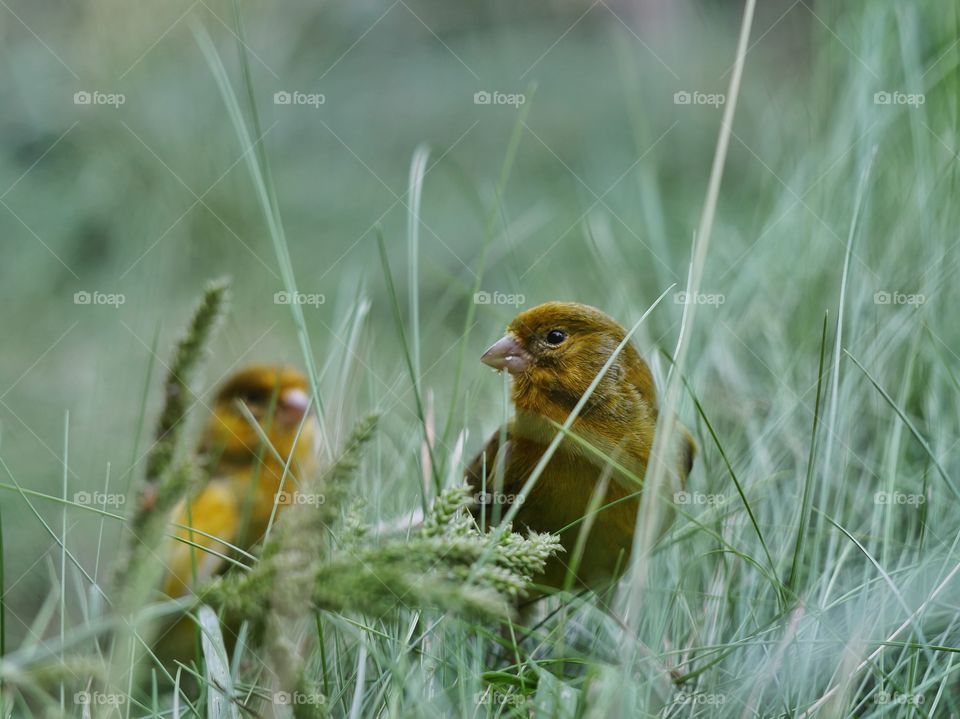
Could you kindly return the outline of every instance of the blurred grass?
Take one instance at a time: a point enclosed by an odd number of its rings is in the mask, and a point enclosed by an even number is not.
[[[960,329],[956,321],[958,11],[928,0],[906,6],[882,2],[773,4],[759,8],[702,291],[723,296],[722,305],[701,307],[685,378],[710,421],[710,432],[687,400],[680,413],[697,424],[702,453],[690,490],[728,498],[721,507],[693,505],[655,559],[639,637],[702,695],[724,695],[725,706],[696,705],[698,715],[794,711],[812,704],[907,619],[957,563],[960,515],[930,453],[956,482]],[[534,9],[411,3],[244,6],[253,81],[297,286],[327,301],[304,308],[333,440],[371,408],[384,414],[373,470],[357,488],[370,517],[389,517],[420,502],[422,476],[416,404],[375,246],[380,224],[401,299],[408,296],[408,177],[416,147],[431,147],[422,186],[415,295],[419,303],[419,389],[453,431],[436,451],[446,461],[462,428],[471,454],[503,412],[499,383],[473,361],[515,312],[515,307],[471,304],[485,241],[491,241],[479,289],[524,295],[526,307],[551,298],[594,303],[630,326],[670,282],[684,283],[718,129],[718,109],[674,104],[675,91],[725,92],[740,7],[717,3],[656,7],[562,3]],[[2,6],[0,232],[7,261],[0,265],[0,321],[9,339],[0,357],[0,481],[58,497],[62,492],[64,410],[70,410],[68,494],[102,487],[109,462],[111,491],[126,491],[148,446],[131,428],[160,409],[157,380],[142,399],[154,348],[169,348],[205,280],[225,273],[234,277],[235,299],[206,376],[211,385],[239,361],[303,361],[289,307],[273,303],[284,284],[236,133],[191,28],[208,31],[236,89],[242,83],[229,3],[129,4],[111,0],[50,7],[22,2]],[[332,702],[341,713],[390,701],[402,714],[461,671],[475,680],[489,668],[468,627],[444,627],[426,668],[342,617],[330,617]],[[880,691],[921,694],[920,716],[956,710],[952,660],[930,645],[956,646],[955,605],[948,590],[840,695],[834,708],[871,716],[903,709],[875,701]],[[7,648],[34,641],[28,624],[51,592],[60,549],[18,494],[2,489]],[[553,631],[588,658],[585,678],[570,683],[597,716],[614,690],[642,701],[645,681],[618,687],[606,666],[620,631],[592,599]],[[105,572],[119,524],[82,509],[67,507],[67,546],[86,568]],[[711,436],[713,432],[741,482],[778,569],[803,601],[781,616],[775,586],[762,575],[763,550]],[[640,328],[638,343],[663,382],[667,369],[655,349],[674,350],[682,306],[668,300]],[[472,103],[477,90],[526,93],[535,84],[506,186],[496,189],[519,111]],[[839,290],[858,186],[874,147],[876,154],[852,248],[843,304]],[[352,681],[360,638],[379,670],[356,701]],[[815,452],[811,448],[824,312],[828,318],[825,383]],[[274,105],[274,91],[324,92],[320,108]],[[120,108],[74,105],[75,91],[124,92]],[[419,707],[424,716],[474,704],[466,688]],[[67,625],[80,621],[89,589],[67,579]],[[76,291],[124,293],[122,307],[75,305]],[[877,91],[925,93],[920,107],[877,105]],[[923,495],[922,506],[877,504],[879,491]],[[924,295],[922,306],[876,303],[877,292]],[[31,497],[46,523],[58,527],[63,506]],[[806,541],[796,540],[806,487],[811,510]],[[527,661],[522,682],[528,688],[550,674]],[[882,563],[884,578],[849,537]]]

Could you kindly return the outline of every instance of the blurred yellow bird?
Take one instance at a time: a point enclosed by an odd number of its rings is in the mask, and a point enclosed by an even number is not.
[[[467,481],[480,497],[474,513],[489,522],[498,504],[501,517],[514,502],[521,503],[513,527],[559,534],[566,553],[551,558],[535,583],[556,588],[564,588],[581,532],[588,529],[572,581],[577,586],[599,587],[618,577],[627,567],[637,519],[640,486],[627,472],[643,479],[652,447],[658,415],[656,391],[651,370],[630,343],[625,346],[592,393],[570,429],[581,441],[567,437],[561,442],[527,497],[520,492],[557,432],[627,333],[624,328],[601,311],[583,304],[550,302],[520,313],[507,328],[507,333],[480,357],[485,364],[512,374],[511,396],[516,412],[507,427],[503,446],[498,431],[466,470]],[[693,462],[697,445],[683,426],[669,459],[669,495],[682,488]],[[671,513],[666,509],[659,514],[659,530],[667,527]],[[601,510],[588,517],[590,505]],[[584,441],[600,452],[591,453]],[[607,458],[623,468],[618,470]]]
[[[210,480],[196,496],[180,503],[173,513],[177,540],[171,541],[165,559],[167,571],[160,588],[170,597],[180,597],[230,567],[222,555],[230,555],[232,546],[248,552],[263,538],[272,516],[294,501],[298,485],[316,468],[317,420],[309,414],[309,390],[306,378],[294,368],[255,364],[232,375],[218,391],[198,450],[205,459]],[[165,657],[183,658],[193,653],[193,633],[191,624],[181,620],[161,638],[158,652]]]

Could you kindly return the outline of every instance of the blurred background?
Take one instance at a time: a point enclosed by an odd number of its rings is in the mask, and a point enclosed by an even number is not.
[[[282,7],[242,1],[246,50],[267,153],[306,319],[335,439],[362,413],[377,408],[386,414],[370,513],[385,516],[418,503],[421,470],[413,397],[375,239],[382,227],[405,323],[412,318],[411,286],[418,299],[420,380],[450,447],[462,428],[469,454],[503,414],[502,384],[476,361],[518,309],[551,299],[587,301],[631,325],[672,283],[683,289],[723,110],[743,7],[718,0],[450,4],[432,0],[288,1]],[[226,69],[252,135],[256,135],[243,87],[233,6],[224,0],[34,2],[0,1],[0,247],[0,327],[0,479],[10,646],[29,634],[28,622],[57,581],[62,521],[68,547],[90,574],[104,577],[119,523],[71,508],[17,490],[68,496],[106,486],[122,494],[141,473],[168,352],[206,280],[232,276],[234,305],[210,359],[202,398],[231,367],[260,359],[304,365],[270,234],[246,163],[248,157],[200,44],[209,36]],[[910,305],[888,311],[872,299],[875,292],[928,292],[927,313],[954,306],[955,213],[939,211],[956,191],[956,87],[956,11],[929,4],[776,2],[758,4],[703,289],[708,295],[695,335],[689,376],[739,458],[768,477],[803,466],[808,449],[795,427],[808,427],[824,311],[835,322],[840,278],[859,178],[877,146],[867,218],[851,262],[857,281],[848,290],[871,311],[850,332],[879,356],[917,323]],[[658,349],[674,351],[683,305],[671,294],[644,326],[637,342],[663,375]],[[416,245],[411,244],[411,165],[418,156],[426,161]],[[925,319],[953,363],[958,333],[941,312]],[[926,93],[924,105],[875,96],[879,93]],[[353,343],[354,319],[367,313]],[[850,446],[862,440],[851,420]]]

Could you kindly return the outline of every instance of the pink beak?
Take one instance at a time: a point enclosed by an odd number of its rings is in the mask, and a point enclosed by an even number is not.
[[[491,346],[480,358],[483,363],[499,371],[505,369],[512,374],[518,374],[527,370],[533,362],[533,358],[520,344],[516,337],[512,333],[508,333]]]
[[[292,424],[299,423],[308,409],[310,402],[310,397],[304,390],[297,388],[290,388],[283,391],[280,395],[278,405],[278,414],[286,421]]]

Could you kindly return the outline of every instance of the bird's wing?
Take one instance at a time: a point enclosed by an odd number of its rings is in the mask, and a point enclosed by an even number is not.
[[[666,469],[669,475],[668,489],[671,493],[685,490],[687,479],[692,469],[698,449],[697,444],[692,434],[686,426],[675,418],[674,431],[671,443],[673,461],[668,461]]]
[[[501,454],[501,431],[496,431],[481,451],[476,456],[465,471],[465,478],[471,489],[475,492],[482,492],[485,486],[489,490],[498,465],[502,461],[505,467],[506,454],[509,450],[511,442],[508,438],[503,447],[504,454]]]
[[[226,561],[223,555],[229,554],[229,545],[236,539],[241,517],[240,509],[236,495],[227,481],[213,479],[194,499],[181,502],[174,514],[176,537],[166,559],[167,571],[161,588],[168,596],[177,597],[190,592],[195,580],[200,584],[223,571]]]
[[[484,478],[487,472],[487,468],[492,466],[500,443],[499,432],[494,434],[484,447],[474,458],[466,468],[464,474],[465,479],[472,490],[479,491],[483,484]]]
[[[478,522],[487,520],[492,516],[490,507],[497,501],[495,494],[500,493],[507,495],[518,492],[525,481],[529,468],[516,462],[520,458],[516,450],[516,441],[511,438],[511,425],[507,425],[505,441],[501,443],[501,431],[495,432],[485,446],[466,469],[465,478],[473,494],[473,500],[469,508]]]
[[[692,434],[685,425],[678,423],[678,428],[680,432],[679,465],[681,487],[685,487],[687,478],[692,468],[698,449],[697,443]]]

